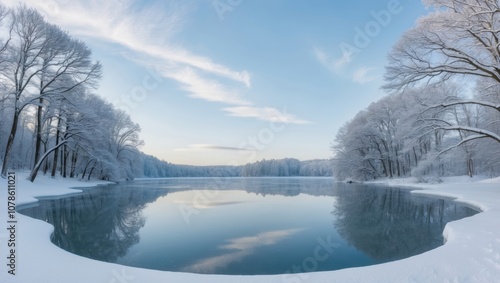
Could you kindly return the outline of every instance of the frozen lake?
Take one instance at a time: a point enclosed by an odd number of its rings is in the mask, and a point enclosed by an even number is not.
[[[181,178],[177,179],[147,180],[90,189],[83,193],[63,198],[41,200],[37,206],[23,209],[21,213],[46,221],[55,226],[51,240],[54,244],[70,252],[89,258],[131,266],[159,270],[214,274],[275,274],[332,270],[369,265],[400,259],[424,252],[443,244],[442,231],[447,222],[473,215],[477,212],[448,200],[413,196],[408,190],[372,185],[337,183],[328,178]]]

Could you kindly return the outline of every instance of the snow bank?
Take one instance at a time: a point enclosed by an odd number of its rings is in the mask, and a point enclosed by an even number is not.
[[[0,282],[31,283],[37,282],[66,283],[92,283],[195,282],[316,282],[478,282],[500,282],[500,178],[464,183],[463,178],[455,178],[440,184],[415,184],[415,180],[401,180],[387,181],[389,185],[406,186],[423,189],[412,193],[456,198],[459,201],[481,208],[482,212],[472,217],[449,223],[444,232],[447,244],[420,255],[398,261],[372,266],[334,271],[287,275],[244,276],[204,275],[156,271],[123,266],[96,261],[71,254],[53,245],[49,238],[52,231],[52,226],[42,221],[17,214],[17,275],[13,276],[7,273],[7,235],[5,227],[0,230],[1,261],[0,274]],[[41,176],[34,185],[25,180],[26,174],[18,173],[17,178],[17,205],[35,201],[35,197],[76,193],[70,187],[95,185],[103,183],[52,179]],[[3,227],[7,225],[6,180],[0,179],[0,221]]]

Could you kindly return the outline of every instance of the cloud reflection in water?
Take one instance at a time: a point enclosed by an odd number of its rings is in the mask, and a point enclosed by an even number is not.
[[[217,247],[222,250],[223,254],[203,259],[196,262],[195,263],[184,268],[184,272],[205,273],[214,273],[217,269],[222,268],[233,262],[241,261],[245,257],[253,253],[258,248],[273,245],[290,236],[305,229],[288,229],[286,230],[275,230],[261,233],[251,236],[230,239],[226,240],[226,244]]]

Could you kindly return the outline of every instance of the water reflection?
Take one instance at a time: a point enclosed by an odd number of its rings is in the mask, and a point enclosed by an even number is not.
[[[368,189],[364,186],[358,185],[352,185],[350,189],[338,194],[334,209],[332,213],[335,217],[334,225],[341,236],[354,246],[379,262],[389,261],[409,257],[439,246],[443,244],[442,232],[446,223],[472,215],[477,212],[467,207],[460,206],[450,201],[439,199],[416,197],[403,190],[395,189]]]
[[[54,231],[51,237],[52,242],[58,246],[72,253],[98,260],[110,262],[114,262],[120,257],[124,256],[129,248],[140,241],[139,230],[146,224],[141,212],[147,203],[153,202],[159,197],[168,193],[163,190],[138,190],[127,187],[120,189],[101,189],[89,190],[84,193],[72,197],[50,200],[42,200],[40,205],[21,210],[21,213],[49,222],[54,226]]]
[[[335,183],[331,179],[311,178],[253,178],[209,179],[197,178],[142,181],[87,190],[81,194],[65,198],[40,200],[39,206],[23,209],[21,213],[49,222],[54,226],[53,243],[70,252],[94,259],[151,269],[219,274],[279,274],[299,265],[315,251],[318,238],[331,238],[338,246],[328,259],[318,264],[316,270],[332,270],[405,258],[431,249],[443,244],[442,231],[447,222],[473,215],[475,211],[446,200],[414,197],[408,191],[356,184]],[[178,208],[187,206],[199,210],[190,223],[184,221]],[[204,201],[194,201],[202,196]]]

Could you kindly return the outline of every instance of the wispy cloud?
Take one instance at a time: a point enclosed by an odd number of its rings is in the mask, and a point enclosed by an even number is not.
[[[251,151],[256,149],[249,148],[233,147],[227,146],[223,146],[208,144],[194,144],[188,146],[184,148],[178,148],[174,150],[177,151],[182,151],[211,150],[216,150],[235,151]]]
[[[346,75],[351,73],[352,67],[348,68],[354,58],[355,54],[347,52],[343,52],[342,56],[339,58],[334,58],[320,48],[314,47],[313,50],[315,57],[319,63],[331,72],[337,75]],[[374,74],[374,72],[372,72],[378,68],[366,67],[361,67],[352,72],[352,81],[356,83],[363,84],[370,82],[379,78],[379,75]]]
[[[353,54],[345,52],[340,58],[334,58],[320,48],[314,47],[313,50],[315,57],[319,63],[330,71],[336,74],[338,74],[351,62],[353,58]]]
[[[251,86],[251,78],[248,71],[236,71],[226,66],[214,62],[210,58],[194,54],[187,49],[174,44],[172,39],[182,28],[187,15],[191,8],[187,5],[177,1],[160,1],[141,6],[140,9],[134,6],[135,2],[130,0],[91,1],[81,0],[57,2],[47,6],[46,1],[30,0],[6,0],[8,5],[15,6],[21,2],[38,9],[49,21],[58,25],[74,34],[102,40],[120,45],[149,58],[148,66],[153,64],[173,66],[177,68],[187,66],[194,69],[241,83],[247,87]]]
[[[185,68],[166,71],[162,73],[167,77],[174,79],[180,83],[182,89],[188,92],[191,97],[207,100],[207,101],[220,102],[233,105],[251,105],[250,101],[244,100],[236,89],[231,89],[217,81],[202,77],[190,67],[183,67]]]
[[[352,78],[354,82],[362,84],[364,84],[375,80],[380,76],[373,73],[375,72],[372,72],[378,68],[368,67],[361,67],[355,71]]]
[[[230,116],[240,117],[255,118],[262,120],[274,122],[278,122],[288,124],[306,124],[310,123],[309,121],[300,119],[291,114],[286,113],[286,109],[284,113],[275,108],[269,107],[260,107],[242,106],[233,107],[223,108]]]
[[[175,43],[174,39],[182,30],[189,13],[194,9],[195,1],[180,1],[170,0],[150,2],[146,5],[130,0],[91,1],[85,0],[63,1],[52,1],[49,6],[48,1],[30,0],[2,0],[9,6],[14,7],[21,3],[34,7],[44,15],[49,22],[56,24],[75,35],[82,36],[113,44],[125,51],[126,57],[148,68],[152,66],[161,67],[161,75],[179,83],[181,89],[187,92],[189,96],[212,102],[217,102],[239,107],[223,109],[232,116],[257,118],[262,120],[301,124],[308,123],[289,114],[284,114],[272,108],[243,107],[253,104],[242,96],[251,86],[251,73],[246,70],[236,70],[216,62],[211,58],[193,53],[186,48]]]

